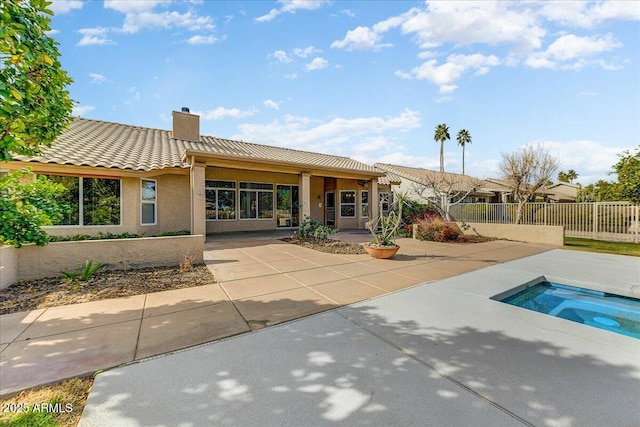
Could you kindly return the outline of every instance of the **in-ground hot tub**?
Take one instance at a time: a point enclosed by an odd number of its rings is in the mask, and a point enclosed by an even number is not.
[[[543,280],[527,286],[523,289],[514,288],[513,292],[502,293],[491,298],[505,303],[598,328],[640,339],[640,300],[599,291],[564,285]]]

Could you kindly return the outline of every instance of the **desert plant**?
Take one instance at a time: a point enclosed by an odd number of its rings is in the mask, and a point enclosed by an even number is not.
[[[394,201],[388,214],[379,216],[375,219],[366,223],[365,226],[371,233],[373,237],[370,246],[383,247],[396,246],[395,239],[400,233],[404,224],[403,217],[403,208],[408,202],[408,197],[407,193],[395,193],[393,199]]]
[[[179,268],[181,272],[184,272],[189,271],[193,269],[193,263],[194,257],[191,255],[185,255],[184,259],[180,262]]]
[[[313,220],[308,216],[305,216],[304,220],[300,225],[298,230],[295,236],[299,238],[312,238],[322,240],[326,240],[328,236],[337,232],[337,230],[333,228],[327,226],[317,221]]]
[[[78,267],[75,272],[68,272],[63,270],[59,271],[68,279],[74,281],[76,280],[85,281],[92,277],[103,265],[102,263],[98,263],[94,266],[92,260],[87,260],[83,266]]]

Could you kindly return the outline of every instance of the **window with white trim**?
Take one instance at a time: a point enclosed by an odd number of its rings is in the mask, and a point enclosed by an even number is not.
[[[157,180],[141,179],[141,225],[156,225],[157,221]]]
[[[205,180],[205,198],[206,220],[234,220],[236,217],[236,183],[233,181]]]
[[[240,219],[273,219],[273,204],[274,200],[273,195],[273,184],[267,183],[260,183],[240,182]]]
[[[368,218],[369,216],[369,211],[368,194],[368,190],[362,190],[360,194],[361,218]]]
[[[340,192],[340,218],[356,218],[356,190],[344,190]]]
[[[379,194],[380,212],[383,213],[388,213],[391,209],[391,207],[393,203],[393,195],[389,192],[380,192]]]
[[[70,209],[61,220],[54,221],[53,225],[69,225],[86,226],[121,225],[121,179],[94,178],[70,176],[44,175],[51,181],[61,185],[66,189],[58,200],[63,204],[68,205]]]

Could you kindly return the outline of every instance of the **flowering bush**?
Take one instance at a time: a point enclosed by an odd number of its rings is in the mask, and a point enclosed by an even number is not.
[[[435,216],[431,216],[419,221],[416,225],[416,238],[420,240],[442,242],[457,240],[462,234],[456,224],[443,221],[440,217]]]

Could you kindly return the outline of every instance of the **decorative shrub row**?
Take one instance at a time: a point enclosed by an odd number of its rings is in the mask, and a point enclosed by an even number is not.
[[[119,239],[139,238],[146,237],[157,237],[178,236],[189,235],[191,234],[189,230],[179,230],[177,231],[166,232],[156,235],[148,236],[125,232],[126,233],[114,234],[109,232],[105,233],[100,232],[97,236],[94,236],[83,234],[68,236],[48,236],[48,241],[51,242],[77,241],[92,240]]]
[[[338,230],[327,226],[317,221],[313,220],[310,217],[306,216],[300,225],[295,236],[301,238],[313,238],[322,240],[326,240],[329,235],[337,233]]]

